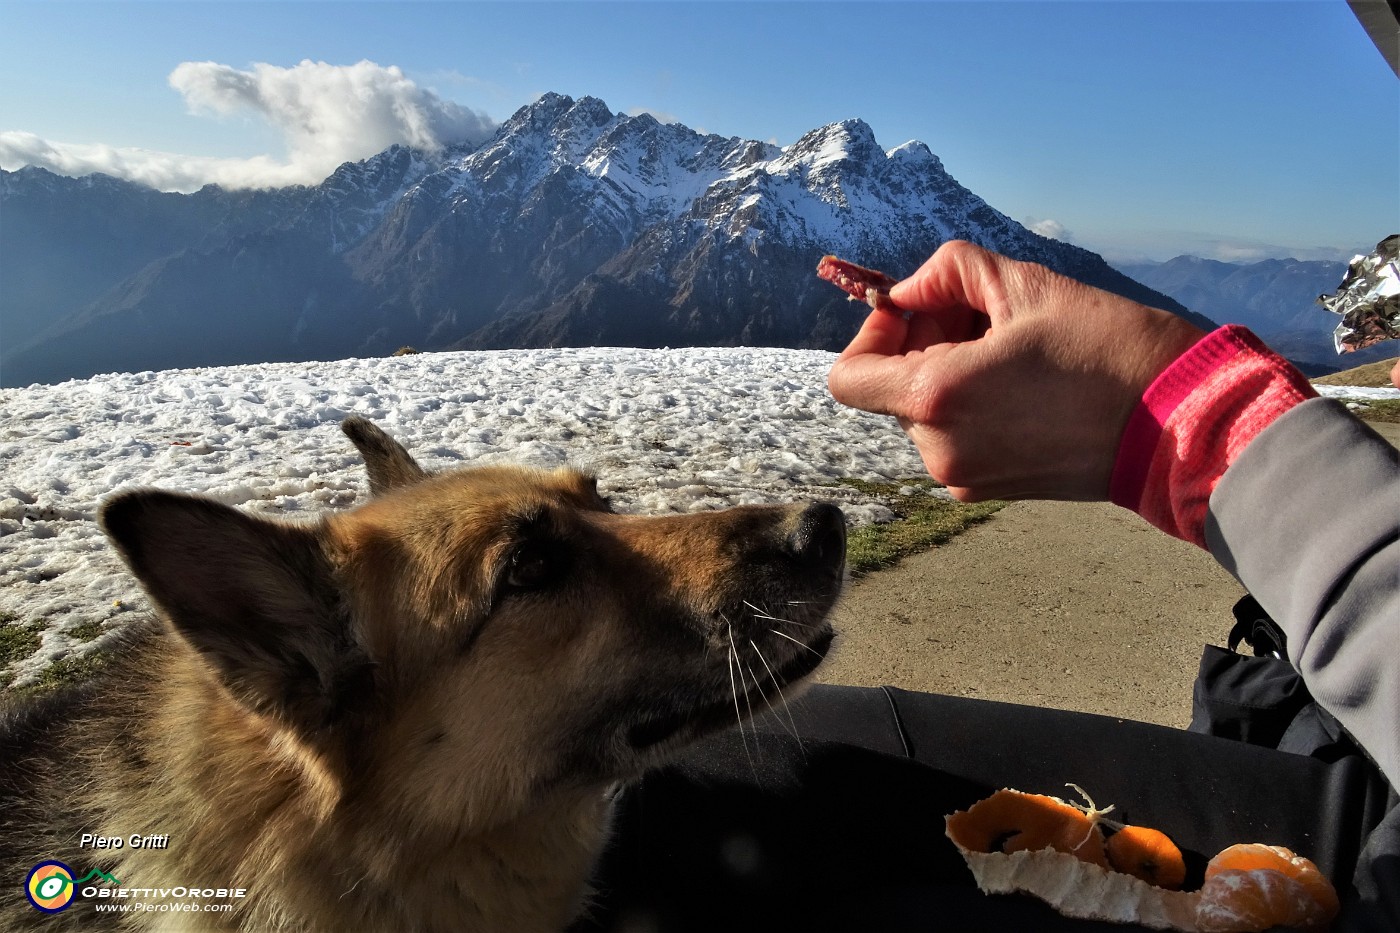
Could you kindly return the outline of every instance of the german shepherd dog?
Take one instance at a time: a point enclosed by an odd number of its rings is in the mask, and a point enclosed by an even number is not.
[[[301,524],[267,521],[200,497],[150,490],[119,493],[100,510],[101,525],[158,609],[160,618],[133,632],[97,681],[7,710],[0,725],[0,929],[331,931],[558,931],[587,908],[589,872],[607,836],[612,792],[696,739],[767,707],[819,665],[834,636],[827,620],[844,575],[844,521],[835,506],[741,507],[711,513],[646,517],[615,513],[582,472],[492,465],[430,475],[395,441],[364,419],[342,425],[366,460],[372,499],[360,507]],[[67,910],[46,914],[25,896],[75,897]],[[44,862],[63,862],[69,877],[29,877]]]

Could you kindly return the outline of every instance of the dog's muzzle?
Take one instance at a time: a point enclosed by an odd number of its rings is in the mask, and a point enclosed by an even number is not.
[[[794,556],[818,569],[832,571],[839,570],[845,560],[846,534],[844,517],[840,509],[829,503],[814,503],[806,507],[799,516],[796,529],[789,537],[788,544]]]

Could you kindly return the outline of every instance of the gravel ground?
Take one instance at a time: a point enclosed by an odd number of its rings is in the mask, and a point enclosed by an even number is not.
[[[1182,727],[1189,723],[1192,686],[1203,644],[1224,644],[1233,621],[1230,610],[1244,589],[1203,551],[1160,533],[1132,513],[1108,504],[1017,502],[944,545],[854,582],[838,608],[835,622],[842,635],[820,678],[829,683],[892,686],[1097,713]],[[1400,447],[1400,425],[1381,424],[1375,428]]]

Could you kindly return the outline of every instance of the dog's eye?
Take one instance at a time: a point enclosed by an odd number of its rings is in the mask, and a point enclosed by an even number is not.
[[[559,562],[553,548],[548,544],[536,542],[529,542],[518,547],[511,556],[506,581],[509,586],[520,589],[536,589],[550,582],[556,574]]]

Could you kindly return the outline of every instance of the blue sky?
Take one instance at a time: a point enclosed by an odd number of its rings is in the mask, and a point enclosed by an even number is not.
[[[1276,255],[1342,259],[1400,229],[1400,84],[1342,0],[1226,2],[779,2],[488,3],[0,2],[0,165],[12,169],[41,150],[89,166],[120,153],[124,166],[147,159],[196,171],[206,162],[279,167],[309,156],[334,159],[380,141],[385,130],[329,121],[333,130],[311,129],[272,104],[214,107],[195,95],[215,81],[261,96],[261,80],[302,81],[298,100],[334,110],[347,92],[326,73],[364,61],[400,69],[416,100],[498,121],[546,91],[601,97],[616,111],[646,111],[713,133],[790,143],[810,129],[852,116],[866,120],[886,149],[915,138],[928,144],[957,179],[1004,213],[1109,256],[1165,258],[1184,252],[1236,260]],[[186,67],[180,91],[170,81],[182,63],[217,63]],[[303,60],[327,65],[316,72],[295,67]]]

